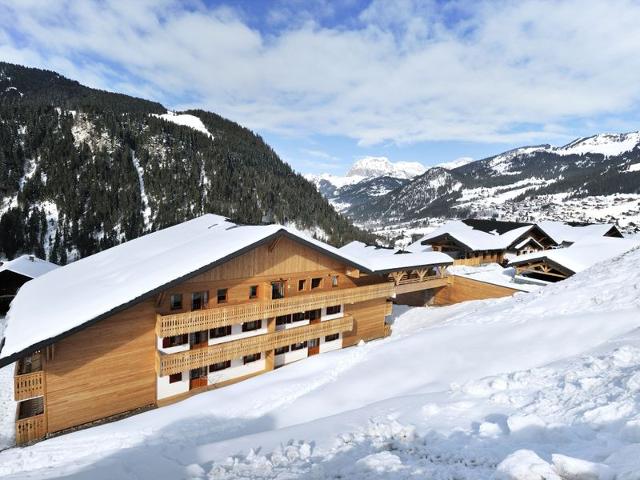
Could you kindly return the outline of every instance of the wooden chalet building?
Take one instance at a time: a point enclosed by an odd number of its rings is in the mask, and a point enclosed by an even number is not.
[[[147,235],[57,269],[30,282],[19,291],[8,314],[4,343],[0,348],[0,367],[16,361],[14,391],[17,403],[16,438],[19,445],[54,433],[127,413],[168,404],[200,392],[234,383],[301,359],[388,335],[389,327],[384,319],[391,313],[391,300],[399,287],[420,285],[430,288],[447,284],[442,267],[452,261],[443,254],[410,254],[371,259],[359,258],[282,226],[238,226],[215,214],[205,216]]]
[[[432,250],[445,253],[453,257],[455,265],[478,265],[488,263],[504,263],[505,255],[510,253],[517,255],[526,252],[542,250],[553,244],[549,237],[535,225],[512,222],[499,222],[491,220],[449,221],[408,248],[412,251],[421,251],[421,248],[427,247]]]
[[[0,262],[0,315],[4,315],[8,310],[10,304],[20,287],[30,280],[46,273],[58,267],[56,264],[38,258],[33,255],[23,255],[11,261]]]
[[[628,239],[606,236],[600,237],[588,237],[583,240],[577,240],[567,247],[548,250],[529,254],[514,258],[510,261],[509,266],[514,267],[517,275],[553,283],[567,278],[578,272],[586,269],[598,262],[602,262],[622,254],[640,245],[639,241]]]
[[[568,246],[582,238],[623,237],[615,225],[597,225],[573,224],[551,221],[540,222],[536,224],[528,223],[501,221],[489,219],[468,219],[460,221],[450,221],[422,238],[408,248],[415,252],[424,251],[424,247],[450,255],[454,260],[454,264],[477,265],[488,263],[497,263],[504,264],[512,258],[544,251],[549,249]]]

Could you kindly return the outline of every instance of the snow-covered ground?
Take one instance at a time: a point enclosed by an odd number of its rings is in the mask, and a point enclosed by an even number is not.
[[[568,279],[531,293],[521,293],[509,298],[465,303],[443,308],[397,308],[391,337],[314,357],[227,388],[199,395],[179,403],[113,423],[43,441],[27,448],[13,448],[0,453],[0,477],[15,478],[131,479],[148,478],[384,479],[389,478],[470,479],[504,478],[557,479],[616,478],[620,480],[640,479],[640,283],[640,250],[636,250],[605,264],[599,264]]]

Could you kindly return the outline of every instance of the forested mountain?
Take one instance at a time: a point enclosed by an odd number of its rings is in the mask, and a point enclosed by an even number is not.
[[[213,113],[196,110],[173,116],[160,104],[119,94],[92,89],[54,73],[0,62],[0,254],[10,258],[22,252],[29,252],[58,263],[65,263],[155,230],[210,212],[228,216],[240,223],[259,223],[267,214],[273,221],[292,224],[334,244],[341,244],[356,238],[367,240],[372,238],[337,214],[308,181],[294,171],[255,133]]]

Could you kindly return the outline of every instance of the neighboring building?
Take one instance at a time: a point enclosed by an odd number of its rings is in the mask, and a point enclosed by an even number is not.
[[[566,248],[553,249],[521,256],[514,259],[508,264],[516,269],[516,275],[551,282],[563,280],[595,264],[618,256],[640,245],[640,241],[614,237],[602,236],[600,237],[592,237],[576,241]]]
[[[623,237],[615,225],[587,225],[545,221],[538,224],[479,219],[469,219],[461,221],[449,221],[407,248],[412,251],[424,251],[425,248],[446,253],[454,258],[456,265],[478,265],[486,263],[503,263],[515,257],[526,255],[568,245],[582,238]]]
[[[4,315],[8,310],[11,302],[19,289],[23,284],[32,279],[40,276],[58,267],[58,265],[52,263],[38,258],[32,255],[23,255],[11,261],[0,262],[0,315]]]
[[[624,238],[622,234],[616,225],[608,224],[595,224],[571,223],[566,223],[554,221],[541,221],[537,225],[546,232],[556,245],[567,246],[577,241],[589,238],[611,237],[614,238]]]
[[[19,403],[16,424],[16,442],[21,443],[113,416],[174,402],[196,393],[237,382],[300,359],[388,335],[390,327],[384,320],[391,312],[390,300],[401,286],[436,281],[445,286],[447,278],[432,279],[430,271],[451,262],[445,255],[437,254],[439,262],[433,263],[434,254],[396,255],[372,258],[359,258],[282,226],[238,226],[219,216],[208,215],[135,239],[55,270],[24,285],[15,298],[8,313],[4,344],[0,346],[0,367],[17,361],[14,394]]]
[[[419,252],[410,252],[405,250],[388,248],[372,245],[367,245],[361,242],[354,241],[339,249],[343,253],[347,254],[364,262],[368,262],[375,267],[377,272],[387,275],[389,279],[394,281],[395,289],[394,303],[415,306],[423,306],[429,304],[440,289],[449,285],[450,281],[446,274],[446,267],[453,264],[453,259],[447,254],[433,251]]]

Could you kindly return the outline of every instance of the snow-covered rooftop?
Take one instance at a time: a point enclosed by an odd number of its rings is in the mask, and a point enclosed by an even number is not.
[[[602,237],[615,226],[611,224],[597,224],[573,226],[562,222],[554,221],[540,221],[537,225],[558,244],[565,242],[575,242],[581,239]]]
[[[339,251],[357,259],[368,266],[373,270],[382,272],[391,270],[422,266],[452,264],[453,260],[450,256],[440,252],[429,251],[425,252],[413,252],[403,253],[399,250],[369,245],[357,241],[353,241],[339,249]]]
[[[10,271],[31,278],[36,278],[50,271],[59,267],[58,265],[36,257],[32,255],[23,255],[13,260],[0,263],[0,272],[5,271]]]
[[[475,229],[461,221],[449,221],[432,232],[424,236],[420,242],[434,239],[443,235],[448,235],[472,250],[500,250],[505,249],[521,236],[530,230],[534,225],[529,225],[513,229],[502,234],[494,234]]]
[[[514,265],[525,263],[536,260],[541,260],[546,259],[559,265],[575,273],[579,272],[588,268],[595,264],[618,256],[628,251],[640,246],[640,240],[615,238],[611,237],[590,237],[577,241],[568,247],[542,251],[516,257],[509,264]]]

